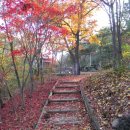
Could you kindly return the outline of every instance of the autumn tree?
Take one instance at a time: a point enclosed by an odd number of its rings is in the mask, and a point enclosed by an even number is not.
[[[63,38],[66,45],[66,47],[67,47],[72,59],[74,67],[74,74],[78,75],[80,74],[80,70],[79,53],[79,48],[80,42],[87,40],[91,37],[94,30],[94,28],[96,25],[96,21],[94,20],[92,20],[93,12],[93,10],[97,8],[98,4],[96,4],[90,1],[86,0],[75,0],[72,2],[68,2],[70,1],[64,2],[60,5],[65,8],[64,11],[65,12],[63,21],[62,22],[61,26],[65,28]]]
[[[114,68],[118,68],[121,64],[122,58],[122,18],[123,10],[122,12],[123,8],[123,1],[119,0],[95,0],[96,2],[100,2],[101,5],[105,10],[109,17],[110,27],[112,35],[113,52],[113,66]]]
[[[51,34],[54,30],[53,21],[60,15],[60,11],[58,11],[57,4],[56,6],[55,1],[50,1],[42,0],[38,1],[26,0],[18,1],[20,0],[14,0],[10,1],[6,0],[7,1],[1,1],[1,15],[4,22],[0,29],[6,33],[7,41],[10,46],[11,55],[12,59],[13,66],[14,68],[17,81],[20,91],[22,99],[22,106],[24,106],[24,89],[25,83],[28,79],[24,76],[25,68],[25,67],[23,67],[23,80],[20,80],[20,76],[18,72],[18,67],[16,63],[16,56],[19,56],[24,57],[23,64],[25,65],[27,62],[29,66],[29,74],[31,86],[31,94],[32,92],[34,87],[33,80],[34,82],[33,75],[33,64],[36,58],[40,56],[42,52],[42,48],[45,43],[48,43],[51,36]],[[17,41],[15,44],[15,39],[17,39]]]

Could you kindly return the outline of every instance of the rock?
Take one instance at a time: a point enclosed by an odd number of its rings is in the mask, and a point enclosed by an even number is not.
[[[112,122],[112,128],[115,130],[130,130],[130,115],[125,115],[116,119]]]

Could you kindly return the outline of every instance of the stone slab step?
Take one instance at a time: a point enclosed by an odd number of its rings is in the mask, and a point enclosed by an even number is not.
[[[82,123],[82,121],[76,120],[72,121],[74,120],[70,121],[65,121],[55,122],[57,121],[53,122],[46,122],[48,123],[44,122],[46,123],[40,123],[43,124],[46,125],[44,124],[51,125],[52,124],[56,126],[63,125],[81,125]]]
[[[76,120],[78,121],[74,121],[64,122],[65,121],[61,122],[56,122],[53,124],[58,125],[62,125],[71,124],[75,125],[79,125],[83,122]]]
[[[65,91],[67,90],[60,91],[62,90],[59,91],[57,90],[55,91],[54,89],[53,94],[76,94],[81,92],[77,90],[71,90],[69,91],[70,90]]]
[[[79,81],[62,81],[61,84],[74,84],[79,83]]]
[[[53,117],[48,120],[49,122],[47,123],[52,123],[56,125],[60,125],[69,124],[81,124],[82,123],[78,118],[74,116],[75,117],[71,116],[73,117],[68,117],[63,116],[56,118],[57,117],[53,118]]]
[[[80,101],[80,99],[78,98],[70,98],[66,99],[49,99],[49,102],[69,102],[76,101]]]
[[[54,109],[52,110],[48,110],[45,112],[50,113],[60,113],[73,112],[77,112],[79,110],[75,109]]]
[[[56,88],[75,88],[80,86],[78,85],[67,85],[69,86],[65,85],[60,85],[62,86],[56,86]]]

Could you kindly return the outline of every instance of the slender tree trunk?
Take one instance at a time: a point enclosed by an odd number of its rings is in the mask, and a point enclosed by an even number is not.
[[[102,68],[102,46],[99,47],[100,53],[100,68]]]
[[[30,80],[30,85],[31,83],[30,90],[30,97],[32,97],[32,93],[34,89],[34,85],[33,74],[33,70],[32,63],[30,63],[29,68]]]
[[[21,90],[21,96],[22,104],[22,108],[26,107],[25,106],[24,97],[24,89],[21,85],[20,92]]]
[[[90,66],[92,66],[92,60],[91,51],[90,54]]]
[[[120,24],[117,29],[118,41],[118,59],[119,65],[121,65],[122,55],[122,36],[120,30],[120,26],[119,28]]]
[[[60,75],[63,67],[63,50],[62,52],[60,65]]]
[[[122,55],[122,40],[121,27],[121,7],[120,0],[117,2],[116,0],[116,14],[117,28],[117,34],[118,48],[118,59],[119,65],[121,65]]]
[[[113,68],[116,68],[118,66],[117,59],[117,52],[116,39],[116,29],[115,16],[114,14],[113,3],[110,8],[111,8],[112,21],[111,25],[112,23],[112,31],[111,29],[112,33],[112,37],[113,49]]]
[[[3,104],[4,104],[2,98],[1,93],[0,96],[0,108],[2,108]]]
[[[44,83],[44,79],[43,79],[43,59],[42,58],[40,59],[40,69],[39,69],[39,72],[40,72],[40,79],[41,79],[41,84],[43,84]],[[41,54],[42,55],[42,54]],[[42,57],[42,56],[41,57]]]
[[[18,72],[15,61],[15,58],[13,54],[11,54],[12,58],[13,65],[15,73],[17,80],[18,86],[20,90],[21,100],[22,100],[21,103],[23,109],[25,107],[24,100],[24,94],[21,84]],[[10,45],[11,52],[13,52],[13,42],[11,42]]]
[[[80,75],[80,68],[79,55],[79,30],[76,35],[76,41],[75,54],[75,63],[76,75]]]
[[[14,113],[15,113],[16,107],[16,105],[15,105],[13,100],[12,97],[11,93],[8,86],[6,79],[5,81],[5,86],[7,89],[8,95],[9,93],[10,100],[12,104],[12,108]],[[24,102],[24,97],[23,100]]]
[[[37,70],[36,75],[39,76],[40,74],[40,65],[41,59],[37,57],[36,56],[37,60]]]
[[[11,54],[14,68],[16,77],[17,79],[18,87],[21,88],[21,85],[19,76],[16,65],[14,56],[15,55]],[[11,52],[13,52],[13,43],[11,42],[10,44]]]

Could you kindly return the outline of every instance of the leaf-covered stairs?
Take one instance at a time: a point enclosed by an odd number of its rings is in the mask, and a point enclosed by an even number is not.
[[[46,129],[55,130],[59,130],[63,129],[66,130],[70,129],[79,130],[83,128],[86,124],[85,124],[88,120],[83,102],[81,96],[80,85],[80,81],[62,80],[63,81],[59,81],[53,88],[52,92],[51,92],[47,102],[43,109],[42,113],[43,113],[38,123],[39,123],[37,129],[40,130],[38,129],[48,130]]]

